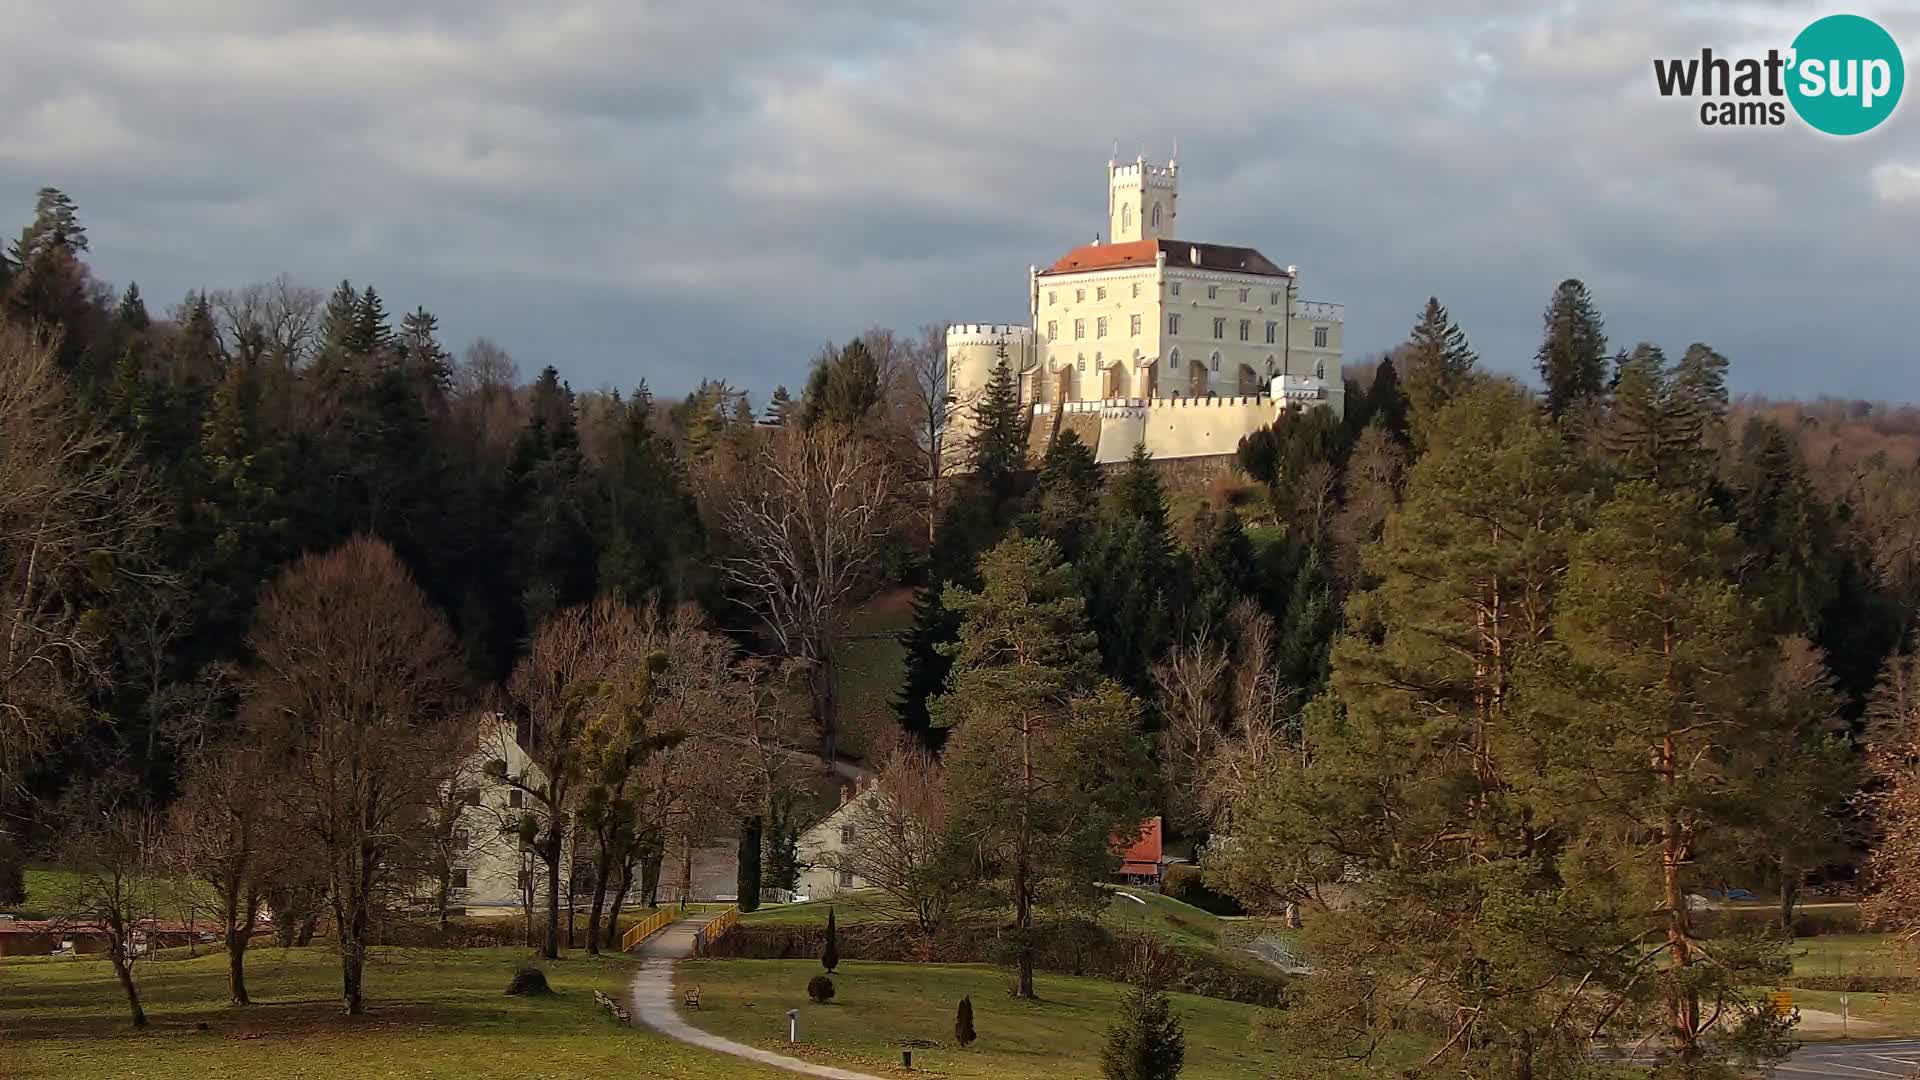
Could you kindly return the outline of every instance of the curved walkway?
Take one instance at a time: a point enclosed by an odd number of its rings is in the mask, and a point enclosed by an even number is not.
[[[684,1021],[674,1007],[673,973],[676,962],[692,955],[695,935],[707,917],[677,920],[642,944],[638,951],[644,962],[630,984],[631,1012],[648,1026],[679,1042],[809,1076],[840,1080],[882,1080],[875,1076],[810,1063],[709,1034]]]

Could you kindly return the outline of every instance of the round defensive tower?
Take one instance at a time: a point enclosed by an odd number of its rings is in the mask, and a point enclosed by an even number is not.
[[[949,425],[949,445],[955,445],[973,429],[973,406],[985,389],[997,364],[1004,360],[1022,388],[1022,401],[1028,400],[1023,376],[1037,368],[1040,353],[1038,336],[1031,327],[1008,324],[951,324],[946,331],[946,353],[949,395],[958,407]]]

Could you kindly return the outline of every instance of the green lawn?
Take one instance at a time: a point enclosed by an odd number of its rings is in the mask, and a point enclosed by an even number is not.
[[[81,877],[75,871],[43,866],[33,866],[24,869],[25,900],[19,907],[0,911],[35,918],[59,915],[63,898],[70,894]],[[159,892],[158,914],[164,918],[209,920],[214,898],[210,889],[200,883],[159,880],[155,882]]]
[[[843,962],[834,978],[835,1002],[817,1007],[806,998],[806,983],[822,970],[816,961],[713,960],[682,963],[677,982],[701,988],[701,1008],[687,1017],[702,1028],[744,1042],[851,1069],[874,1071],[899,1063],[900,1039],[932,1041],[914,1052],[915,1069],[952,1077],[1064,1080],[1099,1076],[1099,1050],[1126,986],[1100,980],[1042,975],[1036,979],[1039,1002],[1021,1002],[1008,997],[1008,974],[989,966]],[[1254,1036],[1255,1007],[1190,995],[1171,995],[1186,1033],[1186,1067],[1181,1080],[1237,1080],[1271,1076],[1285,1060]],[[979,1041],[966,1050],[955,1046],[952,1031],[955,1008],[962,994],[971,996]],[[801,1047],[787,1047],[784,1015],[789,1008],[800,1009]]]
[[[1894,950],[1891,936],[1884,934],[1828,935],[1797,939],[1793,942],[1794,974],[1799,975],[1830,976],[1861,975],[1880,977],[1920,975],[1920,966]]]
[[[369,1015],[351,1020],[338,1015],[338,957],[327,948],[281,950],[268,947],[249,957],[249,983],[258,1005],[239,1010],[224,1005],[224,955],[145,963],[136,970],[153,1026],[143,1034],[128,1027],[123,999],[106,962],[89,959],[0,959],[0,1074],[12,1080],[113,1077],[459,1078],[659,1077],[680,1080],[772,1080],[789,1075],[682,1046],[641,1028],[619,1028],[592,1004],[593,989],[623,995],[633,962],[621,956],[595,960],[580,954],[547,967],[556,994],[545,998],[512,998],[502,992],[524,950],[381,950],[367,976]]]

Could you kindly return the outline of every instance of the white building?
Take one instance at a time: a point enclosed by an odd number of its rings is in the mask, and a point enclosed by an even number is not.
[[[835,809],[800,835],[796,842],[796,858],[800,868],[796,896],[811,899],[833,898],[843,893],[870,887],[870,883],[841,867],[840,854],[856,842],[862,809],[881,797],[881,788],[877,782],[870,782],[849,793]]]
[[[526,793],[485,773],[488,761],[504,761],[508,775],[539,777],[539,769],[525,753],[511,720],[499,717],[455,775],[454,785],[466,802],[455,833],[450,904],[471,909],[517,908],[531,902],[537,910],[544,909],[547,879],[545,865],[523,846],[511,828],[528,810]],[[563,903],[567,880],[562,872]]]
[[[959,401],[976,399],[1003,355],[1019,377],[1021,400],[1031,419],[1030,452],[1039,456],[1063,428],[1075,429],[1101,462],[1123,461],[1139,443],[1161,459],[1233,454],[1242,436],[1271,423],[1280,409],[1322,405],[1344,414],[1341,366],[1343,306],[1298,298],[1299,268],[1278,266],[1254,248],[1177,240],[1178,165],[1161,167],[1139,159],[1132,163],[1108,162],[1108,239],[1075,248],[1045,268],[1029,267],[1029,325],[955,324],[946,332],[950,385]],[[963,439],[968,416],[955,426]]]

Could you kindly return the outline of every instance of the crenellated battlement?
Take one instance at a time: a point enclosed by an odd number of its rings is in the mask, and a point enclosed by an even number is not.
[[[1313,301],[1297,301],[1295,307],[1295,317],[1327,322],[1344,322],[1344,304]]]
[[[1030,327],[1013,324],[989,324],[962,323],[949,325],[946,331],[946,339],[949,345],[964,344],[994,344],[1004,340],[1010,343],[1024,343],[1037,340],[1034,330]]]

